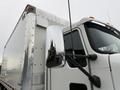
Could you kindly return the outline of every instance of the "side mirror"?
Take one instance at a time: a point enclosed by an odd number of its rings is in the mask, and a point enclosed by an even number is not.
[[[64,45],[63,34],[62,30],[64,30],[59,26],[51,26],[47,28],[46,35],[46,66],[49,68],[53,67],[62,66],[65,64],[64,53]]]

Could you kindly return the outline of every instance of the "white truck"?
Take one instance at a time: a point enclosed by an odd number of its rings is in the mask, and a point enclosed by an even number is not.
[[[95,18],[84,18],[78,22],[72,25],[72,29],[70,29],[68,21],[66,21],[55,16],[45,12],[30,5],[27,6],[17,24],[14,30],[6,44],[4,50],[2,66],[0,78],[0,89],[3,90],[120,90],[120,51],[120,32],[112,26],[94,19]]]

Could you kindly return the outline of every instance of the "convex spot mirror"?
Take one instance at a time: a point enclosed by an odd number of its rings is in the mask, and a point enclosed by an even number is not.
[[[63,31],[62,27],[58,26],[57,26],[53,25],[55,26],[50,26],[47,28],[46,35],[46,65],[48,68],[55,67],[59,67],[64,65],[65,64],[64,53],[64,45],[63,34],[62,29]]]

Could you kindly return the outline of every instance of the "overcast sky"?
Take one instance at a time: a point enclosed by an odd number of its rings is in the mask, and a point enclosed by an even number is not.
[[[57,16],[65,19],[68,20],[68,13],[67,4],[67,0],[1,0],[0,3],[0,63],[1,61],[2,54],[3,52],[3,48],[5,44],[13,30],[26,5],[28,4],[32,4],[34,6],[43,10],[51,13]],[[71,4],[72,20],[72,22],[76,22],[80,20],[81,18],[85,17],[92,16],[96,17],[96,19],[106,22],[109,22],[114,26],[119,29],[120,29],[120,4],[119,6],[120,2],[119,0],[70,0]]]

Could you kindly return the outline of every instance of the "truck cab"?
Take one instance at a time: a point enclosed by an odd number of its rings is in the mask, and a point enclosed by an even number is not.
[[[120,72],[118,68],[119,68],[120,46],[120,32],[112,26],[96,20],[92,18],[84,18],[79,22],[74,24],[72,30],[69,27],[64,29],[63,34],[65,54],[66,54],[65,57],[66,62],[64,66],[51,68],[51,90],[64,90],[62,89],[69,90],[119,90],[120,87],[119,86],[120,81],[119,76]],[[98,83],[99,81],[99,86],[97,86],[89,80],[89,78],[84,72],[79,69],[78,65],[80,65],[84,70],[85,70],[92,76],[96,75],[99,78]],[[74,60],[79,64],[77,65],[74,64],[76,63],[72,63],[72,60]],[[90,54],[92,58],[97,57],[94,59],[90,58],[89,59]],[[82,57],[82,56],[87,56],[83,58]]]

